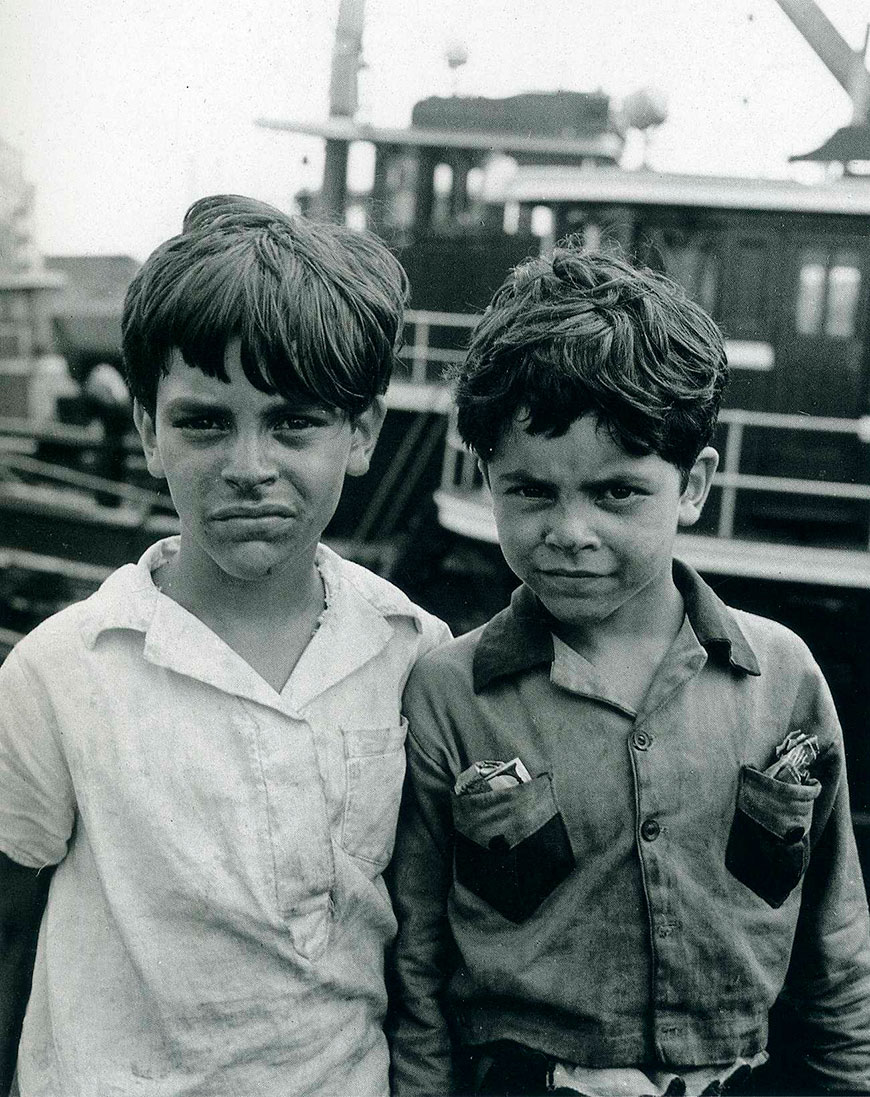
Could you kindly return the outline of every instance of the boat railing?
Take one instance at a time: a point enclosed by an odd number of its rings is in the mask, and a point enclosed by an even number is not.
[[[443,312],[431,310],[411,309],[405,313],[405,341],[397,354],[401,364],[395,374],[388,395],[389,405],[399,409],[446,413],[449,407],[449,396],[445,382],[445,372],[450,366],[463,361],[468,333],[479,319],[479,314]]]
[[[725,426],[725,439],[721,465],[714,479],[714,486],[722,490],[717,533],[722,539],[734,536],[735,520],[739,491],[763,492],[848,500],[870,503],[870,484],[817,478],[759,475],[741,472],[746,428],[762,428],[766,430],[849,436],[864,444],[870,443],[870,415],[855,419],[730,409],[724,409],[720,414],[720,423]],[[870,523],[865,543],[870,550]],[[771,446],[777,442],[772,437]]]
[[[480,314],[443,312],[427,310],[411,309],[406,312],[406,330],[413,330],[413,339],[400,350],[400,357],[410,363],[409,380],[413,383],[430,383],[439,379],[437,375],[433,376],[433,366],[441,369],[445,366],[462,361],[465,352],[463,346],[456,346],[455,342],[464,342],[464,336],[479,320]],[[446,341],[436,336],[451,333],[446,345],[441,345]]]
[[[141,521],[145,522],[163,503],[162,497],[156,492],[120,481],[111,480],[94,474],[66,467],[53,461],[47,461],[16,452],[0,452],[0,484],[21,483],[45,483],[55,486],[66,487],[88,493],[100,493],[110,495],[132,506],[138,513]]]

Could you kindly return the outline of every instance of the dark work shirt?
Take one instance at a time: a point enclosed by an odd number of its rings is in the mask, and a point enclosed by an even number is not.
[[[394,1085],[398,1095],[452,1092],[450,1033],[466,1045],[511,1039],[565,1061],[592,1067],[706,1065],[754,1055],[766,1047],[770,1006],[784,994],[799,1008],[808,1036],[800,1054],[810,1085],[850,1092],[870,1089],[870,940],[866,900],[850,821],[841,732],[828,689],[806,645],[782,625],[726,607],[693,571],[677,563],[674,574],[686,607],[685,620],[636,713],[582,658],[554,657],[551,622],[526,587],[490,624],[426,655],[412,673],[403,706],[409,720],[408,779],[393,866],[393,890],[400,926],[396,955],[398,993],[393,1048]],[[797,729],[818,737],[820,750],[809,785],[787,785],[763,775],[779,743]],[[475,761],[521,759],[532,780],[498,792],[456,796],[455,778]]]

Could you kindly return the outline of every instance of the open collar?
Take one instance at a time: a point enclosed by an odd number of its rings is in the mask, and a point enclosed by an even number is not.
[[[144,634],[143,656],[150,662],[268,707],[298,710],[376,656],[388,643],[395,631],[391,618],[408,617],[422,631],[420,612],[402,592],[320,544],[316,559],[326,586],[328,606],[320,627],[279,695],[238,655],[198,618],[158,591],[151,575],[178,550],[179,538],[171,536],[148,548],[136,565],[128,564],[114,572],[92,597],[92,612],[83,630],[85,642],[93,648],[102,633],[112,630],[131,630]]]

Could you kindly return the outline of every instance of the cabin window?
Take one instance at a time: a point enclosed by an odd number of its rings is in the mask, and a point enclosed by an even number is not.
[[[432,215],[432,223],[443,226],[450,222],[452,215],[452,195],[454,183],[454,171],[450,164],[441,162],[434,168],[433,177],[433,195],[434,199]]]
[[[825,333],[832,338],[851,338],[855,333],[857,309],[860,285],[860,273],[857,254],[849,252],[838,252],[830,269],[828,279],[828,298],[825,322]]]
[[[345,219],[346,226],[356,231],[364,231],[367,227],[367,215],[365,207],[359,203],[353,203],[346,208]]]
[[[855,335],[861,277],[858,254],[853,250],[839,249],[829,252],[819,249],[810,249],[802,253],[799,269],[795,316],[796,331],[803,336],[825,335],[830,338],[848,339]]]
[[[598,223],[592,222],[588,222],[583,225],[582,234],[583,247],[590,251],[599,251],[602,247],[603,236],[601,227]]]
[[[472,202],[476,202],[482,200],[484,190],[485,178],[485,174],[482,168],[474,167],[469,170],[466,180],[466,192],[468,199]]]
[[[31,327],[28,316],[28,305],[25,297],[22,293],[6,292],[0,294],[0,358],[12,358],[29,355],[31,348]]]
[[[729,271],[734,273],[729,279],[727,300],[723,302],[722,318],[735,338],[753,339],[766,334],[770,329],[769,307],[770,303],[770,272],[773,264],[772,255],[774,245],[772,239],[754,235],[739,236],[731,241],[729,260]]]
[[[509,202],[504,205],[503,224],[503,231],[505,235],[515,235],[519,232],[520,216],[520,205],[516,202]]]
[[[449,164],[443,163],[439,163],[436,167],[433,174],[433,186],[436,196],[441,198],[445,198],[449,196],[451,192],[453,184],[453,169]]]
[[[800,335],[815,335],[821,330],[825,293],[826,271],[826,256],[822,253],[814,251],[804,253],[800,268],[796,304],[796,328]]]
[[[649,265],[663,270],[671,278],[681,284],[691,298],[709,312],[714,312],[717,304],[720,278],[719,257],[715,249],[716,239],[691,230],[670,227],[663,229],[649,231],[646,252],[640,255]]]
[[[532,234],[540,238],[551,237],[554,229],[554,215],[552,209],[547,206],[539,205],[533,207],[531,211],[531,228]]]

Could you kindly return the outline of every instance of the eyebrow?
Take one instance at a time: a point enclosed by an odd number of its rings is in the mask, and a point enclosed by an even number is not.
[[[615,469],[611,471],[605,471],[601,475],[583,481],[585,485],[593,488],[619,481],[641,485],[649,484],[649,478],[645,473],[634,470]],[[499,474],[494,479],[508,485],[520,483],[529,483],[537,485],[548,485],[554,482],[553,478],[520,468]]]
[[[166,414],[176,414],[190,411],[231,412],[230,406],[211,396],[201,396],[190,395],[177,397],[167,402],[165,409]],[[263,414],[294,412],[301,413],[320,410],[329,411],[328,407],[313,400],[293,400],[282,397],[277,397],[274,402],[261,409]]]
[[[200,412],[204,411],[224,412],[228,410],[227,406],[212,398],[206,397],[201,398],[188,396],[171,399],[165,407],[165,411],[168,415],[193,411]]]
[[[498,474],[495,478],[500,481],[508,483],[527,482],[544,483],[549,482],[547,478],[538,474],[534,474],[524,469],[518,469]]]

